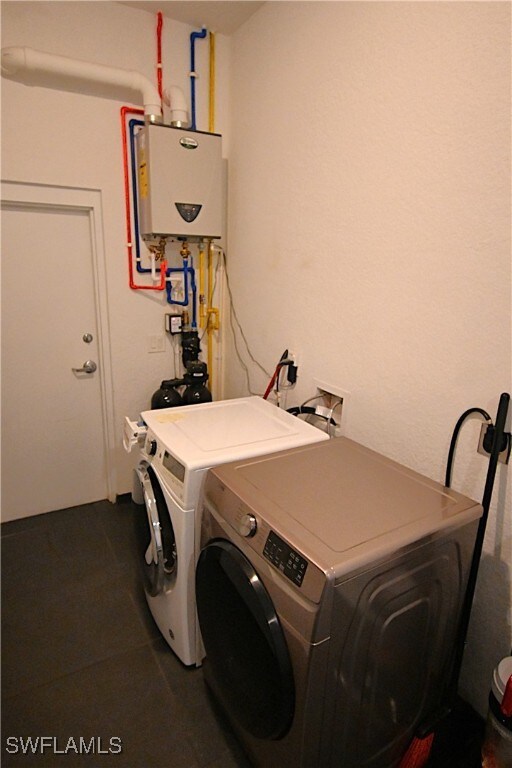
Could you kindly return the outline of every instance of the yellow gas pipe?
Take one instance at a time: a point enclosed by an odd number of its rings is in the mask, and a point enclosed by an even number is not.
[[[199,245],[199,324],[201,329],[205,329],[206,325],[207,314],[206,307],[206,301],[204,283],[205,274],[204,273],[205,266],[204,265],[204,247],[201,242]]]
[[[213,242],[210,240],[208,251],[208,277],[207,300],[207,306],[206,310],[207,320],[208,356],[208,371],[211,372],[213,369],[213,340],[212,336],[213,332],[219,329],[219,310],[212,306],[213,298],[214,279],[213,268]],[[213,386],[211,373],[210,373],[209,382],[210,388]]]
[[[219,309],[212,307],[214,283],[213,268],[213,242],[209,241],[207,258],[208,270],[207,303],[204,315],[206,324],[207,340],[207,363],[209,375],[209,387],[213,394],[213,340],[212,336],[213,332],[219,328]],[[215,35],[211,31],[209,34],[209,130],[212,134],[215,130]],[[200,268],[200,281],[201,279],[201,266]],[[203,287],[204,285],[204,274],[203,276]]]

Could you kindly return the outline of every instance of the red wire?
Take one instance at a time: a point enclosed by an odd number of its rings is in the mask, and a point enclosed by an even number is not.
[[[276,367],[276,368],[271,379],[263,396],[263,399],[267,399],[273,387],[277,377],[283,365],[280,361]]]

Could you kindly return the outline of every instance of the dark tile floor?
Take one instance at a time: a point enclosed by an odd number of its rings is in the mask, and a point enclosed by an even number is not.
[[[115,505],[103,502],[2,524],[2,766],[69,766],[148,768],[164,766],[168,768],[236,768],[249,765],[224,724],[214,713],[198,669],[183,667],[162,639],[149,613],[139,581],[134,534],[134,514],[139,509],[124,497]],[[79,750],[81,736],[89,746],[93,737],[97,755],[75,754],[72,744],[67,754],[55,755],[52,744],[41,754],[23,754],[22,742],[8,737],[57,736],[57,748],[64,752],[69,738],[73,737]],[[122,739],[122,753],[98,754],[98,748],[107,751],[111,738]],[[111,745],[117,751],[118,740]]]
[[[102,502],[2,524],[2,766],[32,768],[37,766],[156,768],[249,768],[248,762],[207,693],[200,669],[184,668],[161,638],[148,610],[138,576],[134,530],[135,506],[128,497],[122,497],[116,505]],[[482,724],[472,711],[464,707],[436,745],[430,765],[440,768],[477,768]],[[35,755],[27,745],[26,737],[55,737],[57,741],[38,742]],[[79,745],[82,736],[89,754]]]

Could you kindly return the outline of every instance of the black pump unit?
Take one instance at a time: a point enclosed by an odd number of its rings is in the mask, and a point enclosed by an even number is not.
[[[182,343],[182,359],[184,367],[186,368],[190,362],[198,361],[200,350],[200,346],[198,334],[198,330],[184,330],[182,333],[181,345]]]
[[[200,344],[197,328],[190,329],[187,321],[186,330],[183,330],[181,335],[182,359],[186,371],[183,378],[176,378],[162,381],[160,388],[153,395],[151,401],[151,410],[191,404],[212,402],[212,395],[206,385],[209,377],[206,363],[199,360]],[[178,390],[183,387],[182,392]]]
[[[186,387],[183,396],[183,404],[203,403],[212,401],[212,396],[206,385],[208,379],[207,364],[197,360],[187,363],[187,371],[184,376],[184,380]]]

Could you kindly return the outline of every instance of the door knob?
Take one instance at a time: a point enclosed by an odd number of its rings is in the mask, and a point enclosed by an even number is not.
[[[87,374],[94,373],[97,369],[97,365],[93,360],[88,360],[84,363],[82,368],[72,368],[73,373],[89,373]]]

